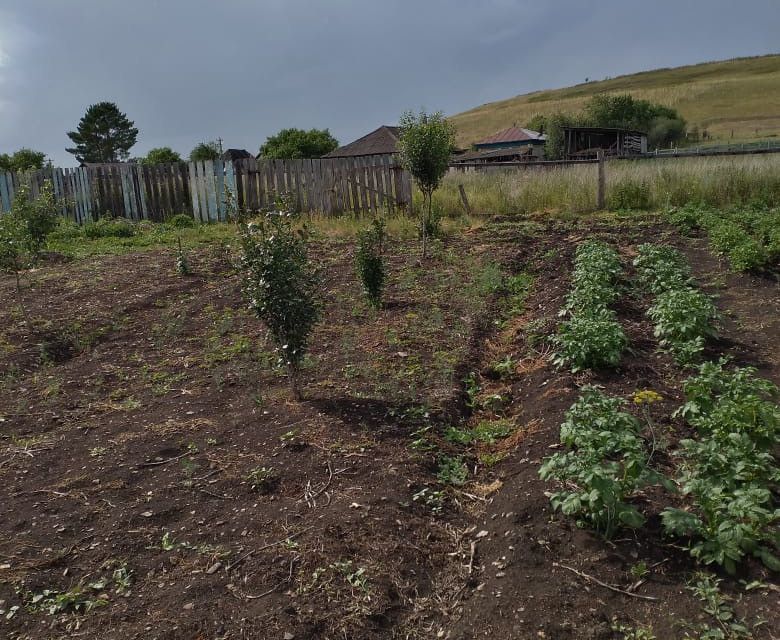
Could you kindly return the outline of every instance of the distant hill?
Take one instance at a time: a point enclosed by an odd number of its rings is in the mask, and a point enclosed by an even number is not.
[[[590,97],[597,93],[630,93],[636,97],[675,107],[687,121],[689,128],[695,125],[701,130],[706,129],[715,140],[746,141],[780,136],[780,55],[772,55],[737,59],[649,71],[581,84],[566,88],[535,92],[484,105],[451,117],[458,130],[458,143],[467,144],[517,123],[522,126],[536,113],[579,112]]]

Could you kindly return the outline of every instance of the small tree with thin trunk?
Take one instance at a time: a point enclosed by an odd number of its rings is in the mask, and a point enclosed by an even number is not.
[[[428,222],[431,218],[432,204],[432,194],[438,187],[447,171],[454,143],[455,130],[453,125],[446,120],[441,112],[429,114],[422,110],[416,115],[410,111],[403,114],[400,121],[401,133],[399,143],[399,148],[402,165],[409,171],[423,195],[423,208],[421,217],[422,239],[422,252],[424,258],[427,254],[427,230]]]
[[[300,373],[310,334],[319,317],[318,292],[320,288],[320,281],[308,258],[306,229],[295,229],[290,213],[274,211],[254,223],[238,223],[242,246],[242,265],[244,269],[244,292],[252,309],[268,328],[275,344],[281,362],[288,371],[295,400],[301,399],[300,382]]]

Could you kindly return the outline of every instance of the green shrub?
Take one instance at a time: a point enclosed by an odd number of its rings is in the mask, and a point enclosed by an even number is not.
[[[356,253],[356,264],[358,273],[370,304],[377,309],[381,307],[386,275],[383,254],[383,246],[385,235],[385,225],[383,219],[375,218],[368,229],[361,230],[358,236],[358,247]]]
[[[18,293],[20,283],[19,279],[21,271],[29,265],[29,256],[27,252],[27,242],[26,227],[20,218],[9,213],[0,216],[0,271],[16,275],[17,289]]]
[[[439,458],[438,463],[437,479],[440,483],[458,486],[465,484],[468,478],[468,471],[465,464],[460,456],[448,456],[444,455]]]
[[[651,193],[650,184],[644,181],[638,181],[628,178],[624,178],[610,186],[607,197],[607,204],[610,209],[626,210],[647,209],[651,207]]]
[[[197,223],[191,215],[181,213],[173,216],[167,221],[170,226],[176,228],[188,228],[196,226]]]
[[[306,229],[297,230],[292,226],[289,214],[273,212],[260,219],[258,223],[241,225],[242,265],[245,275],[243,290],[251,307],[268,328],[275,343],[281,362],[288,368],[294,396],[300,399],[299,377],[301,365],[306,351],[310,334],[319,317],[317,294],[320,284],[319,279],[308,259]]]
[[[93,222],[89,222],[84,225],[84,234],[87,238],[94,239],[107,237],[120,238],[126,238],[134,236],[137,231],[136,226],[129,220],[122,218],[117,218],[105,217]]]
[[[638,528],[645,520],[637,508],[626,501],[641,487],[661,480],[660,476],[647,466],[648,455],[639,433],[640,424],[632,415],[622,410],[625,404],[622,399],[608,397],[593,387],[584,387],[582,395],[567,412],[560,433],[561,442],[568,448],[567,452],[559,452],[544,460],[539,472],[543,480],[556,480],[564,485],[563,489],[551,494],[551,503],[554,509],[576,517],[609,538],[621,527]]]

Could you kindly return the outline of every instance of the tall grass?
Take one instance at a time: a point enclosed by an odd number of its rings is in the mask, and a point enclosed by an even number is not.
[[[736,156],[713,158],[675,158],[635,161],[613,161],[606,164],[608,208],[660,209],[692,202],[701,202],[718,207],[758,202],[771,206],[780,206],[780,153],[757,156]],[[473,211],[479,214],[522,214],[547,211],[588,211],[596,208],[597,165],[592,164],[550,168],[544,167],[495,169],[482,173],[450,173],[434,196],[434,205],[446,215],[457,215],[464,212],[457,186],[462,183]]]

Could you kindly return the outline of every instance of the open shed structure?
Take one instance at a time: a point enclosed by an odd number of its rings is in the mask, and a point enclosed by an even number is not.
[[[599,151],[603,151],[605,156],[618,156],[622,157],[647,153],[647,135],[643,132],[617,128],[589,127],[564,127],[565,159],[581,159],[596,158]]]

